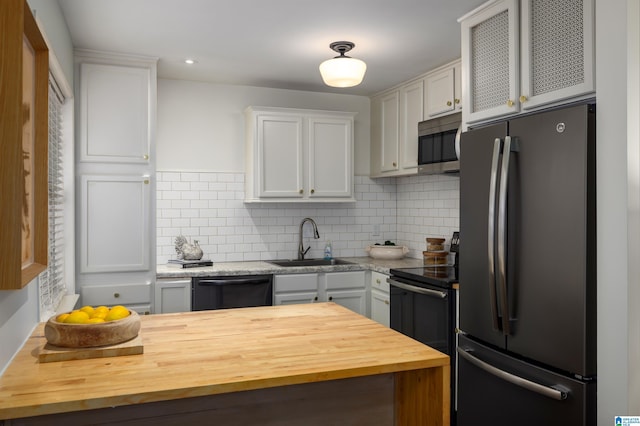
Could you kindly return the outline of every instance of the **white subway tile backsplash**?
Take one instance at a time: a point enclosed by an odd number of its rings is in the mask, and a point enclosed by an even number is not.
[[[332,241],[334,257],[366,256],[365,246],[389,239],[410,248],[410,257],[421,258],[426,247],[425,238],[429,236],[440,236],[449,239],[459,224],[458,178],[454,176],[420,176],[372,179],[365,176],[356,176],[354,181],[355,203],[346,204],[334,203],[319,205],[309,205],[289,203],[265,204],[244,204],[244,173],[177,172],[166,171],[157,173],[157,263],[162,264],[175,257],[174,238],[181,234],[192,240],[198,240],[207,258],[217,262],[293,258],[297,256],[299,223],[306,217],[312,217],[318,225],[320,239],[304,238],[305,247],[310,246],[308,257],[322,257],[325,241]],[[371,235],[378,230],[379,236]]]

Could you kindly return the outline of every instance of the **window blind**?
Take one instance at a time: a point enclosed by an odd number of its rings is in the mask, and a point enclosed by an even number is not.
[[[50,75],[49,90],[49,112],[48,147],[49,151],[48,168],[48,223],[49,227],[48,248],[48,268],[39,276],[40,310],[40,318],[43,322],[53,315],[66,292],[64,264],[64,200],[63,167],[62,111],[62,106],[64,102],[64,97],[54,80]]]

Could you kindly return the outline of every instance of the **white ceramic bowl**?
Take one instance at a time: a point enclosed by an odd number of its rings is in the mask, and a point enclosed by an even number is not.
[[[405,246],[374,245],[370,245],[365,249],[368,253],[370,257],[378,259],[400,259],[404,257],[410,250]]]

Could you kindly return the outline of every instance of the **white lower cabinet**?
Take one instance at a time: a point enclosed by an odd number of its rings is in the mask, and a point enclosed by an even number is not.
[[[164,313],[187,312],[191,310],[191,279],[157,279],[155,284],[154,293],[154,313]]]
[[[151,314],[151,283],[143,284],[123,284],[113,285],[83,286],[81,289],[81,304],[86,305],[96,306],[103,305],[107,306],[122,305],[134,310],[140,314]]]
[[[309,274],[301,274],[279,275],[274,275],[274,305],[300,304],[307,303],[312,303],[318,300],[318,274],[313,273]]]
[[[301,274],[274,275],[274,305],[322,302],[332,301],[362,315],[366,315],[366,296],[365,271],[348,271],[346,272],[336,272]]]
[[[324,274],[324,280],[325,300],[336,303],[362,315],[366,315],[366,296],[365,271],[349,271],[347,272],[337,272]]]
[[[388,275],[377,272],[371,272],[371,307],[370,318],[386,326],[390,326],[390,289],[387,281]]]

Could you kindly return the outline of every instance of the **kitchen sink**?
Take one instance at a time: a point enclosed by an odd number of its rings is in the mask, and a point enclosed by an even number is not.
[[[265,261],[268,263],[283,267],[293,267],[316,266],[345,265],[355,264],[355,263],[343,260],[334,258],[335,259],[314,259],[292,260],[277,260]]]

